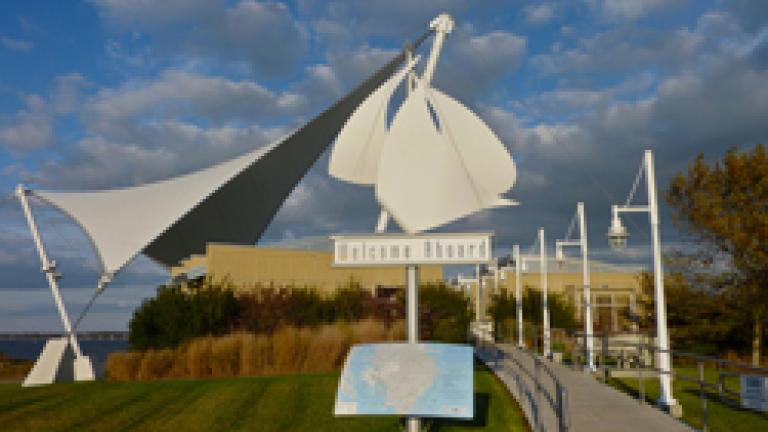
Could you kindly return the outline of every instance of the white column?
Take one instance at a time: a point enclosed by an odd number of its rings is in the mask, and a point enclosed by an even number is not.
[[[668,407],[678,404],[673,396],[671,375],[671,358],[667,322],[661,250],[660,241],[658,206],[653,155],[650,150],[646,150],[644,159],[647,184],[648,200],[651,229],[654,267],[655,289],[655,305],[658,346],[657,360],[659,370],[668,372],[659,374],[660,386],[660,396],[658,403],[663,406]]]
[[[407,290],[407,302],[406,306],[407,310],[407,321],[408,343],[417,345],[419,337],[418,292],[419,277],[418,270],[418,266],[409,264],[406,268]],[[416,417],[408,417],[406,421],[408,432],[419,432],[420,428],[420,419]]]
[[[522,263],[521,261],[519,245],[513,245],[513,254],[515,262],[515,287],[516,309],[516,315],[518,334],[518,346],[524,347],[523,322],[522,292],[521,281],[521,267]]]
[[[541,284],[543,308],[543,352],[544,356],[549,356],[551,351],[550,328],[550,320],[548,304],[548,287],[547,260],[545,234],[544,229],[540,227],[539,232],[540,256],[540,268]]]
[[[591,308],[591,285],[588,254],[588,239],[585,210],[583,202],[578,202],[577,207],[579,221],[583,274],[584,324],[585,341],[587,366],[592,371],[597,370],[594,363],[593,338],[593,326]]]

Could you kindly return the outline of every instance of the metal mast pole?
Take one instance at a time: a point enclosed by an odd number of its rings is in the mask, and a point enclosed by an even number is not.
[[[522,347],[524,346],[523,323],[522,291],[521,282],[521,265],[522,265],[519,245],[513,245],[513,252],[515,263],[515,288],[516,310],[517,323],[518,341],[518,346]]]
[[[588,244],[586,220],[585,210],[583,202],[577,202],[577,210],[579,222],[581,254],[582,254],[583,278],[584,315],[585,349],[586,349],[587,365],[590,371],[595,371],[593,344],[593,326],[591,310],[591,289],[590,274],[588,256]]]
[[[551,351],[550,328],[550,317],[548,305],[548,286],[547,263],[545,233],[543,228],[539,228],[540,260],[540,271],[543,307],[543,353],[545,357],[549,356]]]
[[[20,202],[41,261],[41,268],[48,282],[66,333],[76,357],[82,357],[82,353],[74,332],[71,323],[58,287],[56,269],[56,265],[54,261],[49,260],[46,252],[35,220],[28,202],[27,196],[29,192],[22,185],[18,185],[15,193]]]
[[[644,158],[647,186],[650,224],[651,224],[654,267],[655,289],[655,306],[658,344],[659,350],[657,354],[657,359],[661,372],[659,376],[660,384],[660,395],[658,403],[667,408],[678,403],[673,398],[671,376],[671,357],[669,340],[666,317],[666,309],[662,260],[660,245],[658,206],[653,155],[651,150],[646,150]]]

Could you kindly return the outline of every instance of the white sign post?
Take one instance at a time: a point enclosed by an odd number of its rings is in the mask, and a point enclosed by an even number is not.
[[[443,265],[458,264],[487,264],[492,258],[492,241],[493,233],[489,232],[480,233],[396,234],[340,235],[331,237],[334,253],[334,267],[406,266],[406,317],[408,333],[408,344],[418,344],[418,265],[427,264],[439,264]],[[408,417],[408,432],[419,430],[419,419]]]

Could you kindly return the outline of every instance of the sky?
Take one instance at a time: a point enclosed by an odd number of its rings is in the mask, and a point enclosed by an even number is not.
[[[506,194],[520,206],[480,212],[440,228],[444,231],[495,231],[497,253],[507,253],[515,243],[527,252],[539,227],[545,227],[550,245],[565,234],[578,201],[585,201],[592,258],[616,263],[647,264],[650,251],[649,221],[642,215],[626,216],[631,246],[620,256],[610,251],[605,238],[612,204],[625,202],[646,148],[654,150],[659,189],[663,189],[700,154],[714,161],[735,145],[745,150],[768,139],[768,8],[763,0],[571,0],[567,1],[457,0],[331,0],[327,1],[167,0],[7,1],[0,5],[0,332],[62,329],[20,207],[10,194],[19,182],[40,189],[97,189],[134,185],[172,177],[225,160],[270,142],[320,113],[427,29],[429,20],[443,11],[453,15],[457,27],[447,40],[432,84],[470,106],[506,144],[518,167],[518,183]],[[261,239],[260,245],[343,232],[371,232],[379,212],[372,189],[342,183],[328,176],[326,153],[295,189]],[[99,273],[94,251],[78,227],[62,214],[41,205],[33,205],[47,246],[62,272],[62,292],[72,315],[77,316],[93,291]],[[133,310],[168,278],[164,270],[140,255],[119,275],[81,324],[85,330],[124,330]],[[670,208],[661,206],[661,225],[664,250],[690,247],[690,240],[672,224]],[[644,204],[644,188],[635,203]]]

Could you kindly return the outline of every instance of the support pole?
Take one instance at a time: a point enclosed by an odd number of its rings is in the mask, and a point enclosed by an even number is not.
[[[476,265],[476,278],[477,282],[476,291],[476,295],[475,320],[478,327],[482,319],[482,314],[481,310],[482,304],[481,300],[483,284],[482,280],[482,276],[480,272],[480,265]]]
[[[543,228],[539,228],[540,260],[540,271],[542,295],[543,313],[543,355],[546,357],[550,357],[551,351],[550,315],[548,305],[548,284],[547,263],[546,248],[545,233]]]
[[[419,277],[418,266],[409,264],[406,268],[407,290],[407,318],[408,344],[418,344],[419,319],[418,310],[418,291]],[[420,419],[417,417],[410,417],[406,420],[408,432],[420,432]]]
[[[579,220],[580,240],[582,258],[583,276],[584,315],[585,348],[588,368],[591,372],[596,370],[594,362],[593,341],[593,326],[591,308],[591,286],[588,256],[588,242],[585,210],[583,201],[577,204],[577,211]]]
[[[522,292],[521,281],[521,265],[522,265],[519,245],[513,245],[513,254],[515,262],[515,289],[516,311],[518,338],[518,347],[524,347],[523,322]]]
[[[436,66],[446,35],[452,32],[454,26],[454,22],[450,15],[446,14],[441,14],[430,23],[430,27],[435,33],[435,35],[429,58],[422,77],[422,81],[425,86],[429,86],[431,82]]]
[[[647,185],[649,213],[651,227],[654,267],[655,289],[655,305],[658,346],[657,358],[658,366],[661,372],[659,376],[660,386],[660,395],[658,404],[668,409],[678,404],[673,396],[671,374],[671,357],[669,339],[667,327],[667,321],[662,260],[660,245],[660,239],[658,209],[654,162],[651,150],[646,150],[644,160]]]
[[[41,268],[46,277],[58,310],[63,326],[72,348],[75,354],[76,358],[82,357],[82,353],[71,323],[58,287],[57,279],[56,266],[54,261],[49,260],[30,206],[27,197],[29,193],[21,184],[16,189],[16,195],[20,202],[41,261]]]

